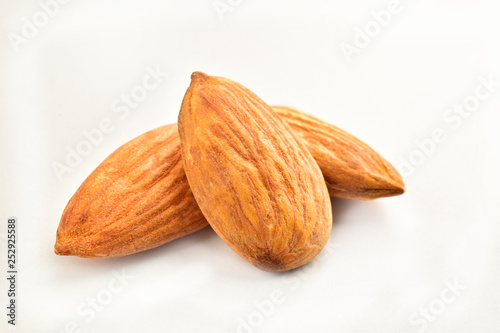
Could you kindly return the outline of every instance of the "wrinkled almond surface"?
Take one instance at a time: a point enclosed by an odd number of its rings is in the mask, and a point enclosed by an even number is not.
[[[83,257],[111,257],[122,256],[153,248],[203,228],[207,223],[196,203],[188,184],[182,164],[179,138],[176,124],[171,124],[148,132],[123,145],[101,163],[80,186],[65,208],[57,232],[57,240],[55,246],[55,252],[60,255],[73,255]]]
[[[286,271],[305,264],[314,258],[325,245],[329,237],[332,222],[331,203],[321,171],[306,147],[296,136],[288,125],[266,104],[248,89],[228,79],[208,76],[196,71],[192,76],[191,84],[184,98],[179,116],[179,128],[184,166],[192,191],[203,213],[214,230],[238,254],[259,268],[270,271]]]
[[[289,107],[273,106],[273,110],[277,112],[293,129],[306,145],[321,169],[323,173],[330,195],[336,197],[350,199],[372,199],[397,195],[401,194],[406,190],[401,177],[394,167],[369,146],[352,135],[337,127]]]

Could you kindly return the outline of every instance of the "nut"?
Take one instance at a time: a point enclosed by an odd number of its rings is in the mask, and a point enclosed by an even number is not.
[[[57,233],[55,252],[60,255],[74,255],[82,257],[114,257],[127,255],[153,248],[203,228],[207,223],[196,203],[188,183],[182,166],[180,145],[176,123],[155,129],[144,134],[123,145],[103,161],[85,180],[70,200],[63,213]]]
[[[190,185],[198,204],[209,223],[219,236],[239,255],[261,269],[271,271],[286,271],[306,264],[318,254],[329,238],[332,222],[331,203],[321,171],[304,144],[296,136],[288,125],[266,104],[251,91],[231,80],[195,72],[182,104],[179,116],[179,130],[184,168]]]
[[[401,177],[394,167],[369,146],[355,137],[337,127],[294,109],[282,106],[273,106],[273,110],[277,112],[293,129],[306,145],[318,164],[324,176],[330,195],[336,197],[350,199],[372,199],[398,195],[404,193],[405,187]]]

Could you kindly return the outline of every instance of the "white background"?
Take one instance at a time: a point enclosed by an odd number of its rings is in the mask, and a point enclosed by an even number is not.
[[[402,0],[386,26],[377,25],[372,13],[387,9],[390,1],[233,1],[91,0],[62,3],[45,25],[43,10],[37,1],[2,0],[0,7],[0,214],[1,258],[1,332],[459,332],[500,332],[500,175],[499,133],[500,89],[499,83],[464,119],[449,111],[455,104],[474,103],[476,88],[484,95],[481,79],[500,82],[500,7],[497,1],[458,1]],[[275,274],[260,271],[236,255],[209,228],[156,249],[122,258],[98,260],[56,256],[53,252],[56,230],[65,205],[87,175],[117,147],[146,131],[176,121],[182,97],[189,84],[191,72],[198,70],[232,79],[245,85],[270,104],[291,105],[347,130],[367,142],[404,173],[407,191],[403,196],[366,202],[333,199],[334,223],[329,243],[316,261],[291,273]],[[12,215],[18,217],[18,326],[6,324],[6,219]],[[53,169],[54,163],[64,163],[67,154],[85,139],[83,132],[93,130],[108,117],[114,127],[74,168],[59,179]],[[126,116],[113,112],[112,104],[141,84],[148,70],[157,68],[169,74]],[[358,52],[347,58],[340,47],[355,46],[355,39],[365,27],[372,29],[367,42],[358,36]],[[23,27],[36,17],[39,27],[18,45],[11,42],[13,35],[23,39]],[[445,141],[429,144],[433,132],[441,128]],[[221,14],[213,5],[228,3],[231,9]],[[125,274],[131,278],[120,284],[114,274]],[[412,170],[403,169],[402,160],[415,164]],[[415,141],[427,142],[425,155]],[[88,303],[97,298],[96,311]]]

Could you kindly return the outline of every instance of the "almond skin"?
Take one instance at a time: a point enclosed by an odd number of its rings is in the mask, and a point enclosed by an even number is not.
[[[306,145],[321,169],[331,196],[341,198],[366,200],[399,195],[405,192],[405,187],[401,177],[394,167],[369,146],[352,135],[332,125],[292,108],[281,106],[272,106],[273,110],[279,114],[293,129]]]
[[[182,164],[179,138],[176,124],[171,124],[150,131],[123,145],[103,161],[88,177],[77,190],[65,208],[58,228],[55,254],[95,258],[122,256],[150,249],[201,229],[208,224],[198,207],[188,184]]]
[[[238,254],[259,268],[268,271],[286,271],[304,265],[313,259],[325,245],[330,235],[332,220],[331,202],[321,171],[306,147],[296,136],[288,125],[266,104],[252,92],[236,82],[220,77],[212,77],[200,72],[194,72],[182,104],[178,122],[184,168],[195,198],[208,222],[220,237]]]

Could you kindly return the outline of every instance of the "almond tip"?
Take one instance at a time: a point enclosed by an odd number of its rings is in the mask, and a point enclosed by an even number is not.
[[[192,82],[202,82],[209,78],[210,77],[206,74],[202,72],[198,71],[192,73],[191,78]]]
[[[69,249],[65,246],[63,246],[58,240],[54,246],[54,253],[58,255],[70,255],[70,253]]]
[[[406,190],[404,184],[399,184],[394,186],[393,186],[386,192],[384,196],[388,197],[397,196],[404,194]]]

